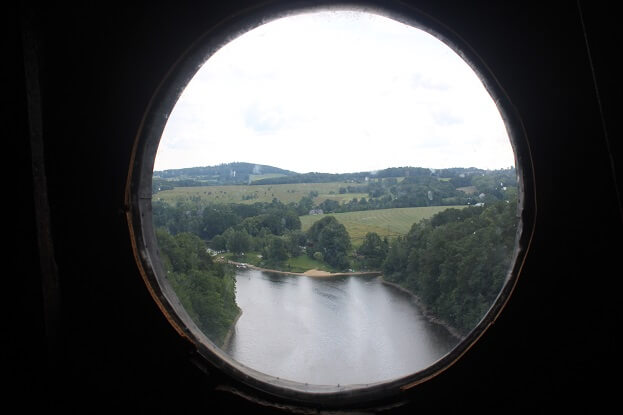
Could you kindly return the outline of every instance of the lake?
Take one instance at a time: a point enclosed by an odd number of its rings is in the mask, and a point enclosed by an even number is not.
[[[411,374],[427,367],[448,353],[459,342],[446,329],[427,320],[409,294],[383,283],[379,277],[367,276],[313,277],[285,275],[249,269],[237,271],[236,301],[243,312],[236,325],[229,343],[225,349],[234,359],[251,368],[279,378],[319,385],[365,384],[389,380]]]

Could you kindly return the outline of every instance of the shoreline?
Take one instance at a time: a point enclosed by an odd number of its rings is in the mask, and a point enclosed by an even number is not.
[[[315,269],[311,269],[304,272],[298,272],[286,271],[271,269],[263,268],[250,264],[237,262],[229,260],[226,263],[250,269],[257,270],[265,272],[281,274],[287,275],[304,276],[320,278],[325,277],[347,276],[358,275],[375,275],[380,276],[382,273],[378,271],[370,271],[348,272],[340,272],[334,273],[326,271]]]
[[[232,323],[230,328],[224,338],[221,345],[221,350],[226,351],[229,346],[229,344],[234,333],[237,322],[243,314],[243,310],[239,307],[238,306],[239,310],[238,314],[235,318]]]
[[[460,341],[463,341],[466,337],[462,335],[452,326],[448,323],[433,314],[417,295],[405,288],[395,283],[386,281],[381,274],[379,277],[382,283],[393,287],[405,293],[410,295],[414,300],[416,304],[421,310],[423,315],[428,321],[432,323],[437,324],[443,327],[454,337]]]

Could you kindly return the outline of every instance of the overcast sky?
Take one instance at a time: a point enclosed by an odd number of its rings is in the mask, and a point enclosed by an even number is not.
[[[212,165],[237,161],[270,165],[298,172],[339,172],[372,171],[389,167],[410,166],[435,168],[462,167],[499,168],[514,165],[514,158],[506,130],[496,106],[475,73],[457,54],[436,38],[420,30],[377,15],[350,11],[333,11],[297,15],[273,21],[248,32],[229,43],[209,58],[183,92],[170,116],[162,137],[156,159],[155,170]]]

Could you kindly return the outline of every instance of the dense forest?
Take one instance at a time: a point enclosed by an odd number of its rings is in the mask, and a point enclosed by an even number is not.
[[[185,232],[172,235],[166,230],[161,227],[156,230],[160,254],[166,273],[167,278],[187,312],[200,329],[215,343],[221,346],[229,330],[240,312],[235,300],[235,280],[233,271],[219,263],[215,263],[206,249],[205,243],[196,235]]]
[[[386,249],[386,255],[382,265],[385,279],[398,284],[417,295],[431,312],[464,334],[473,329],[490,307],[499,293],[507,275],[514,250],[517,225],[516,200],[498,202],[485,207],[471,207],[464,209],[448,209],[414,225],[408,234],[393,241]]]

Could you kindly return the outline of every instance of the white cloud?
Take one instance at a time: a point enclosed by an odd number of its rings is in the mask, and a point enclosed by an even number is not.
[[[279,19],[247,32],[215,53],[198,72],[185,90],[171,114],[163,135],[156,160],[156,170],[207,165],[238,161],[266,164],[301,172],[313,171],[336,172],[376,170],[388,167],[409,165],[435,168],[469,166],[498,169],[515,163],[505,128],[495,105],[470,67],[445,44],[425,32],[383,17],[355,12],[320,12]]]

